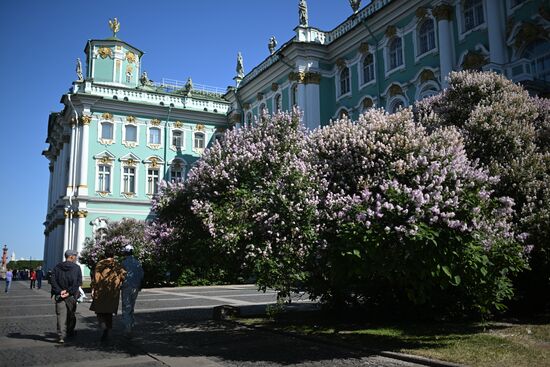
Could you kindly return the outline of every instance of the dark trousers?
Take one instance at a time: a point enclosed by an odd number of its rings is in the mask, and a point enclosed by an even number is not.
[[[32,278],[30,282],[30,286],[31,290],[33,288],[35,288],[35,286],[36,280],[32,280]]]
[[[111,330],[112,328],[112,324],[113,314],[111,313],[96,313],[101,329],[104,330]]]
[[[42,282],[42,278],[38,278],[37,281],[37,288],[40,289],[41,289]]]
[[[59,338],[64,339],[68,335],[73,335],[76,324],[76,318],[75,314],[77,306],[77,302],[73,295],[64,299],[65,300],[55,301],[56,312],[57,318],[57,331]]]

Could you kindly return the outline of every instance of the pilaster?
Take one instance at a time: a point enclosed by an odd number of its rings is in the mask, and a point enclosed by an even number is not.
[[[91,115],[83,114],[81,118],[81,125],[80,127],[81,131],[80,144],[81,150],[80,148],[79,166],[80,170],[78,184],[78,196],[88,196],[88,166],[89,144],[89,133],[90,123],[92,118]]]
[[[489,69],[499,72],[502,72],[503,65],[506,64],[505,26],[505,19],[503,5],[503,0],[486,0],[487,8],[487,23],[489,43],[490,60],[489,61]]]
[[[453,69],[453,56],[452,23],[453,8],[449,4],[442,3],[434,8],[432,13],[436,18],[438,26],[438,42],[440,58],[440,64],[441,84],[442,88],[446,88],[448,84],[447,78],[449,74]]]

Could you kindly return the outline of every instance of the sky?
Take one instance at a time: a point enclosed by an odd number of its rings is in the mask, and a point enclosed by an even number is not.
[[[14,250],[17,259],[42,259],[49,176],[48,161],[41,153],[46,148],[48,113],[61,110],[60,97],[67,92],[76,78],[75,61],[78,56],[85,63],[84,48],[88,39],[102,39],[112,36],[107,20],[117,17],[121,25],[118,37],[145,52],[141,69],[147,71],[149,78],[156,81],[166,78],[184,81],[190,76],[194,83],[224,88],[234,83],[237,51],[242,51],[246,73],[269,55],[267,44],[271,36],[275,36],[280,46],[291,38],[298,23],[298,0],[152,0],[96,0],[92,1],[74,0],[1,0],[0,5],[0,121],[3,141],[0,145],[0,157],[3,161],[0,178],[0,247],[7,245],[10,257]],[[308,0],[309,25],[324,30],[332,30],[353,13],[347,0]]]

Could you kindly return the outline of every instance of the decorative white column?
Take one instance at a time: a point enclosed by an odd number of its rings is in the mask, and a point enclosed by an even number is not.
[[[76,141],[76,132],[78,128],[78,124],[76,118],[72,117],[70,122],[71,126],[70,145],[70,149],[68,150],[69,156],[69,162],[68,177],[66,185],[65,184],[66,190],[66,195],[68,196],[72,195],[76,187],[73,188],[73,184],[76,186],[76,176],[75,178],[76,173],[73,168],[75,159],[77,159],[76,155],[77,153],[75,149]]]
[[[76,243],[74,247],[75,250],[79,253],[82,251],[85,238],[85,231],[86,219],[88,212],[85,210],[80,210],[77,212],[78,222],[77,220],[76,239]]]
[[[307,72],[305,76],[305,99],[306,99],[304,115],[304,123],[306,128],[312,130],[320,126],[320,91],[319,84],[321,79],[321,75],[319,73]]]
[[[487,8],[487,22],[489,43],[490,57],[490,69],[498,71],[502,71],[502,67],[506,62],[505,33],[505,21],[503,5],[503,0],[486,0]]]
[[[89,126],[92,118],[91,115],[85,115],[83,114],[81,118],[81,125],[80,154],[80,160],[79,158],[80,166],[80,171],[78,185],[78,196],[88,196],[88,165],[89,143]]]
[[[436,17],[438,24],[438,42],[440,61],[440,67],[441,87],[445,88],[449,85],[446,79],[448,75],[453,69],[453,50],[452,27],[451,21],[453,13],[453,8],[447,4],[440,4],[433,9],[432,14]]]

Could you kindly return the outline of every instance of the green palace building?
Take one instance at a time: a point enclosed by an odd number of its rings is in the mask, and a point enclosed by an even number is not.
[[[327,124],[332,120],[346,115],[354,119],[368,108],[383,107],[391,112],[439,92],[446,87],[446,77],[451,70],[494,70],[523,85],[533,94],[548,96],[550,89],[550,3],[545,0],[373,0],[362,6],[360,0],[350,0],[350,16],[332,30],[324,31],[314,27],[314,19],[309,19],[307,0],[296,0],[298,6],[295,36],[278,47],[274,36],[269,40],[266,59],[246,74],[239,52],[234,86],[223,90],[175,80],[152,82],[142,68],[142,51],[115,37],[120,25],[116,19],[109,22],[114,35],[108,39],[88,40],[85,49],[85,75],[78,59],[76,77],[70,92],[62,96],[63,111],[49,114],[47,148],[43,153],[50,162],[50,177],[44,251],[45,269],[51,268],[61,260],[66,249],[81,250],[84,240],[112,220],[127,218],[150,219],[151,198],[157,191],[160,180],[184,179],[189,169],[213,140],[222,137],[225,130],[253,123],[263,109],[271,113],[297,106],[303,111],[303,124],[310,130]],[[329,6],[327,2],[309,0],[313,6]]]

